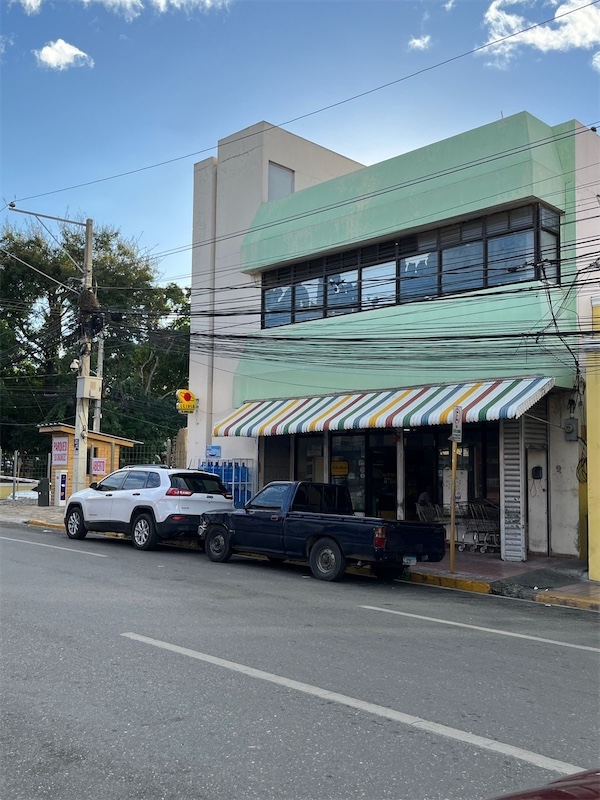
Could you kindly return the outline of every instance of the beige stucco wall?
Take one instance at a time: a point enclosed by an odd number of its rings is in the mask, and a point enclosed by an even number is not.
[[[214,423],[232,411],[233,379],[238,363],[237,350],[243,346],[243,334],[260,329],[260,281],[240,271],[240,251],[242,240],[260,205],[267,201],[269,161],[294,170],[294,186],[297,191],[360,168],[360,164],[269,124],[262,122],[219,141],[217,158],[210,158],[195,165],[194,182],[191,324],[190,389],[199,397],[199,409],[188,418],[188,465],[195,466],[204,456],[206,444],[221,444],[223,458],[257,458],[257,445],[254,439],[222,439],[213,441],[211,433]],[[219,316],[220,312],[230,312],[232,316]],[[211,344],[214,339],[214,355]]]

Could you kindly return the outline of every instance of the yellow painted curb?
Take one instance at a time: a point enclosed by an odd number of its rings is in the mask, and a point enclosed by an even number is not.
[[[410,572],[410,582],[456,589],[478,593],[490,594],[491,589],[489,583],[482,581],[473,580],[446,575],[435,575],[424,573],[418,573]]]
[[[26,524],[31,525],[50,528],[63,529],[64,526],[60,523],[48,522],[42,520],[32,519],[26,520]]]

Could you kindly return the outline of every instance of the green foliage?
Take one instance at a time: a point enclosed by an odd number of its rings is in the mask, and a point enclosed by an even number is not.
[[[78,310],[84,254],[84,233],[79,226],[63,226],[55,240],[35,225],[23,230],[7,226],[0,232],[0,445],[5,452],[48,450],[49,442],[37,432],[37,425],[54,421],[74,425],[76,378],[69,365],[79,354],[81,330]],[[158,287],[156,267],[151,258],[141,252],[134,241],[124,239],[118,230],[104,225],[94,232],[93,265],[94,287],[104,328],[103,395],[101,431],[158,446],[168,437],[174,437],[185,422],[175,408],[175,390],[187,385],[189,349],[189,291],[173,283]],[[92,345],[92,374],[97,368],[98,339]],[[122,319],[113,321],[117,312]]]

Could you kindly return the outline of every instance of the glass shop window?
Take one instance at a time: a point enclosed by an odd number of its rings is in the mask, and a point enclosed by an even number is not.
[[[322,433],[317,435],[298,435],[296,439],[296,462],[295,479],[298,480],[319,482],[327,480],[324,475],[324,437]]]
[[[366,457],[366,439],[364,434],[333,434],[331,441],[331,461],[330,468],[331,472],[330,483],[347,486],[351,496],[353,509],[357,512],[365,512]]]

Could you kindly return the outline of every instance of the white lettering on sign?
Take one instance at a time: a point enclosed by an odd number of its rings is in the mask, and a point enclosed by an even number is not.
[[[63,437],[52,438],[52,465],[68,465],[68,438]]]
[[[92,475],[102,475],[106,474],[106,458],[94,458],[92,461]]]

